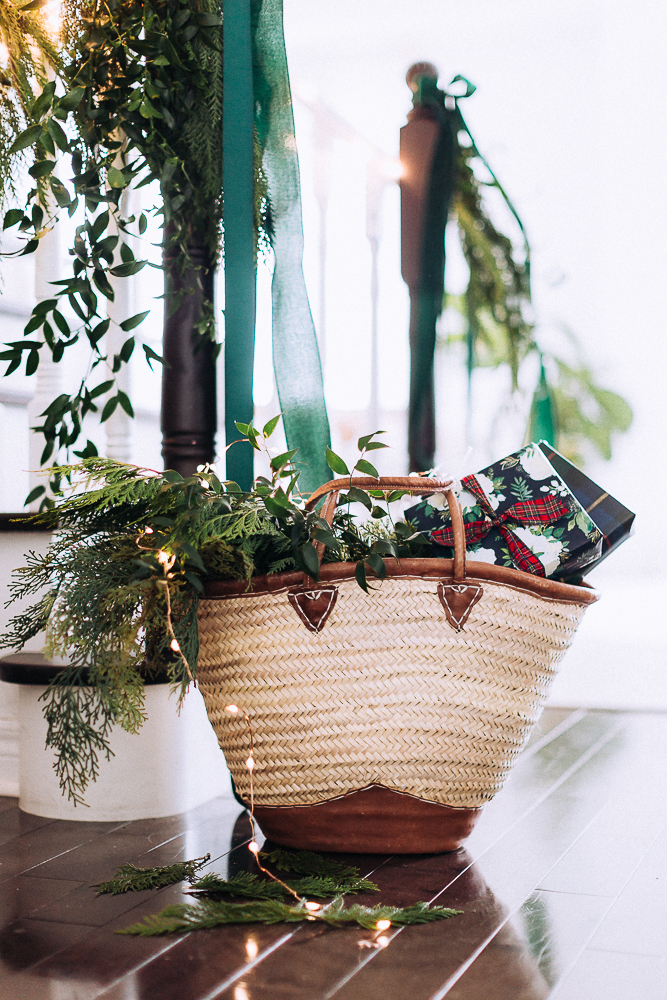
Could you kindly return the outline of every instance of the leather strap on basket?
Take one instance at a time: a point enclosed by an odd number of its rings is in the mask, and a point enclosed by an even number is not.
[[[457,632],[462,630],[472,609],[482,596],[483,588],[477,583],[465,582],[466,570],[466,553],[465,530],[459,501],[451,487],[452,480],[443,481],[419,477],[405,477],[384,477],[377,480],[370,477],[356,477],[333,480],[325,484],[313,493],[306,504],[306,510],[313,510],[322,497],[326,497],[320,516],[332,527],[339,493],[352,487],[389,493],[400,490],[419,495],[445,494],[451,515],[454,549],[453,583],[439,581],[438,594],[448,622]],[[289,592],[288,599],[309,631],[320,632],[336,603],[338,589],[334,586],[321,587],[309,575],[304,574],[302,587]],[[316,541],[315,545],[321,565],[325,545]]]

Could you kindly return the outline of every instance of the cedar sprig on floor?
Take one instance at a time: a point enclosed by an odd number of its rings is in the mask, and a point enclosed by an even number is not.
[[[359,876],[359,869],[352,866],[347,866],[340,862],[307,850],[292,852],[286,851],[281,848],[277,848],[269,852],[261,852],[260,856],[264,863],[271,865],[280,871],[289,871],[297,874],[325,876],[340,879],[351,879]]]
[[[355,904],[345,909],[344,898],[340,896],[314,913],[306,907],[305,902],[295,906],[276,900],[266,900],[243,903],[232,903],[205,899],[193,904],[175,904],[116,933],[144,936],[156,936],[169,933],[184,933],[229,924],[261,923],[266,924],[318,921],[335,927],[354,922],[365,929],[376,930],[378,921],[389,920],[394,927],[427,923],[457,915],[462,912],[443,907],[429,907],[427,903],[420,902],[404,908],[379,905],[371,907]]]
[[[201,896],[217,896],[244,897],[254,899],[282,899],[288,894],[282,883],[262,879],[253,873],[239,872],[227,881],[214,873],[209,873],[193,884],[189,894]],[[373,881],[355,875],[341,878],[318,875],[308,875],[299,879],[286,879],[284,884],[299,895],[317,898],[329,898],[335,896],[371,891],[380,891]]]
[[[108,894],[114,895],[151,889],[157,889],[172,885],[182,881],[196,882],[200,869],[204,867],[211,857],[210,853],[200,858],[176,863],[172,865],[150,868],[137,868],[133,863],[127,863],[118,867],[112,880],[90,886],[97,890],[97,895]]]

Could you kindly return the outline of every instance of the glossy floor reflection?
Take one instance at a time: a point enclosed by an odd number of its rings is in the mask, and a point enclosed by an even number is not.
[[[232,800],[219,799],[182,816],[120,824],[93,824],[52,821],[20,813],[13,799],[0,799],[0,1000],[327,1000],[439,1000],[665,1000],[667,996],[667,804],[661,792],[667,777],[667,715],[549,710],[505,788],[486,810],[463,852],[428,856],[349,856],[382,890],[360,901],[405,904],[426,899],[463,910],[462,915],[443,922],[378,934],[351,928],[336,930],[311,925],[226,927],[175,937],[145,939],[116,936],[113,932],[184,897],[180,888],[96,899],[89,885],[110,876],[118,864],[156,865],[211,852],[215,871],[231,874],[254,863],[246,847],[250,834],[247,817]]]

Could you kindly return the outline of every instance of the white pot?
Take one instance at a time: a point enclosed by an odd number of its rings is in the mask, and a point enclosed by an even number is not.
[[[51,818],[84,821],[125,821],[148,818],[157,818],[184,812],[220,795],[232,797],[229,773],[206,714],[203,700],[198,690],[192,689],[185,699],[179,716],[176,696],[169,697],[169,684],[146,685],[146,709],[148,717],[137,736],[115,727],[109,742],[115,755],[110,760],[100,757],[98,780],[89,785],[85,797],[87,806],[75,806],[62,795],[53,766],[54,752],[45,748],[46,724],[43,714],[44,703],[39,701],[45,687],[19,684],[19,806],[26,812]]]

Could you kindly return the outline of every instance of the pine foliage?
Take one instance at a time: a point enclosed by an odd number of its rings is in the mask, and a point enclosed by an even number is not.
[[[340,896],[314,913],[305,907],[305,903],[290,905],[274,898],[241,904],[217,900],[201,900],[194,904],[174,904],[116,933],[144,936],[156,936],[169,933],[184,933],[223,925],[256,923],[267,924],[318,921],[333,927],[353,923],[366,929],[375,930],[379,920],[389,920],[394,927],[429,923],[456,915],[462,912],[439,906],[430,907],[427,903],[421,902],[404,908],[387,906],[380,904],[370,908],[356,903],[346,908],[344,898]]]
[[[257,899],[282,899],[289,894],[284,885],[302,897],[324,898],[379,890],[376,884],[367,879],[359,877],[357,870],[353,869],[358,874],[345,877],[325,876],[313,873],[309,873],[298,879],[285,879],[283,884],[259,877],[252,873],[240,872],[227,881],[214,873],[206,874],[192,885],[190,893],[214,897],[223,896]]]
[[[196,882],[199,870],[210,860],[210,853],[203,857],[170,865],[151,868],[137,868],[133,863],[127,863],[118,867],[113,879],[91,886],[97,890],[97,895],[109,894],[115,895],[152,889],[158,889],[175,884],[182,881]]]
[[[323,876],[339,880],[358,878],[359,868],[352,866],[348,866],[334,859],[326,858],[321,855],[311,851],[305,850],[294,852],[287,851],[282,848],[277,848],[270,852],[262,852],[261,857],[263,861],[280,871],[294,872],[299,874]]]

